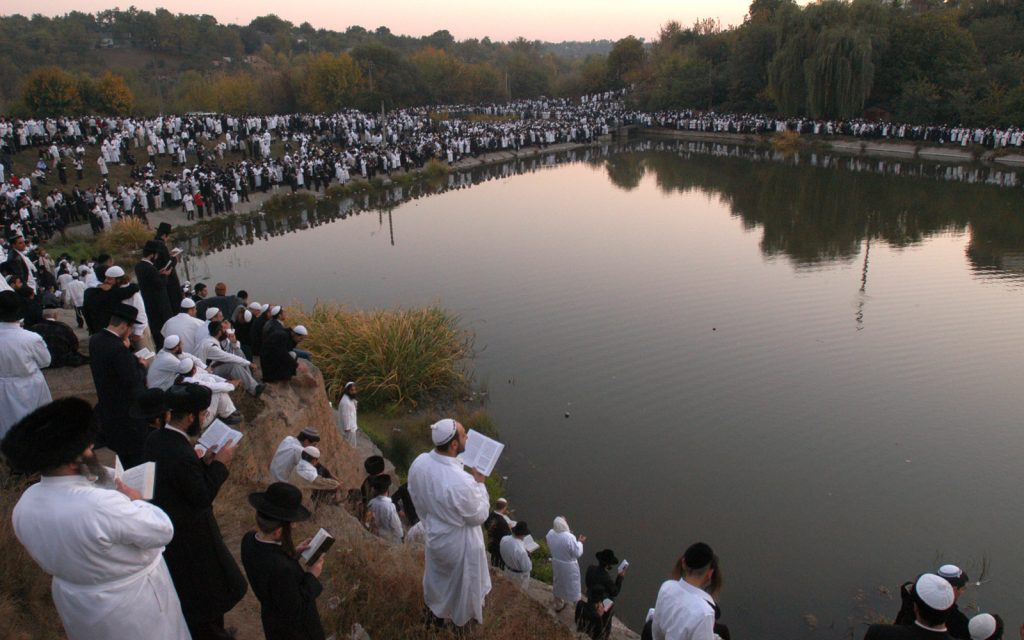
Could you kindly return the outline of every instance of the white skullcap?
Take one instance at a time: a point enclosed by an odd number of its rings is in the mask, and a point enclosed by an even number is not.
[[[185,309],[189,309],[197,307],[195,303],[191,298],[183,298],[180,304],[180,308]]]
[[[210,307],[205,311],[205,316],[208,321],[214,319],[219,312],[220,314],[220,309],[216,307]]]
[[[568,524],[564,517],[560,516],[554,518],[553,525],[553,531],[560,533],[566,533],[571,531]]]
[[[243,316],[245,324],[246,323],[248,323],[252,321],[253,315],[251,311],[247,310],[245,310]]]
[[[195,365],[195,364],[191,358],[185,358],[180,360],[177,366],[177,371],[181,374],[186,374],[191,372]]]
[[[929,607],[937,611],[945,611],[954,605],[955,597],[953,588],[947,580],[935,574],[925,573],[915,582],[915,592],[922,602]]]
[[[293,328],[294,333],[303,336],[308,336],[308,330],[302,325],[298,325]]]
[[[457,430],[456,423],[453,419],[443,419],[431,425],[431,434],[432,440],[435,446],[440,446],[451,441]]]
[[[279,315],[281,311],[281,307],[277,305],[276,305],[270,309],[271,316],[275,316]]]
[[[993,636],[997,629],[997,623],[995,617],[987,613],[981,613],[970,619],[968,627],[971,640],[987,640]]]
[[[173,334],[168,336],[164,338],[163,348],[167,350],[173,349],[180,344],[180,340],[179,336]]]
[[[320,458],[321,455],[319,449],[316,447],[311,445],[303,448],[303,452],[313,458]]]
[[[248,305],[248,309],[254,311],[261,311],[262,309],[262,305],[258,302],[253,302]]]
[[[939,576],[948,579],[956,579],[961,577],[963,572],[958,566],[951,564],[945,564],[940,567],[938,571]]]
[[[105,277],[121,278],[125,275],[124,271],[120,266],[114,265],[106,270]]]
[[[263,304],[261,307],[261,311],[265,313],[266,312],[267,312],[270,307],[270,305],[268,304]]]

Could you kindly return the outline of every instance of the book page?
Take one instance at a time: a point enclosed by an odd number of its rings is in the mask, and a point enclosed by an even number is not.
[[[300,555],[307,564],[314,560],[321,548],[329,539],[333,541],[333,537],[324,529],[320,528],[312,539],[308,548]]]
[[[197,442],[197,446],[203,447],[204,451],[213,448],[218,451],[222,448],[235,445],[241,440],[244,434],[230,427],[218,419],[215,419],[207,429],[202,434]]]
[[[629,566],[629,562],[627,560],[623,559],[619,564],[617,569],[617,573],[621,573],[625,571]]]
[[[491,474],[504,448],[504,444],[490,438],[474,430],[470,430],[467,439],[466,450],[462,455],[462,461],[464,465],[475,469],[487,477]]]
[[[123,483],[139,492],[143,500],[151,500],[153,496],[155,473],[155,462],[147,462],[122,472],[121,479]]]
[[[528,535],[523,538],[523,542],[526,549],[529,554],[536,550],[540,548],[540,545],[533,539],[532,535]]]
[[[135,352],[135,356],[140,359],[146,360],[155,356],[155,353],[145,347]]]

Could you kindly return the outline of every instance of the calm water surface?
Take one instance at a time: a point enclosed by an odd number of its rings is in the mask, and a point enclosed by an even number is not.
[[[476,185],[325,223],[323,210],[267,219],[256,235],[312,225],[299,232],[250,238],[192,262],[193,273],[249,290],[260,301],[333,299],[361,308],[440,303],[457,311],[477,334],[476,377],[490,393],[490,409],[508,446],[501,466],[516,513],[541,537],[559,513],[588,538],[584,568],[606,546],[632,563],[616,612],[637,630],[676,557],[695,539],[709,542],[723,559],[723,617],[738,638],[862,637],[867,620],[894,615],[899,603],[881,591],[945,561],[960,563],[974,578],[987,558],[992,582],[970,590],[963,600],[1002,614],[1011,629],[1024,618],[1024,512],[1019,508],[1023,458],[1021,357],[1024,340],[1024,191],[968,182],[1012,180],[1011,172],[819,157],[785,161],[765,152],[695,144],[644,142],[624,150],[598,149],[575,154],[577,160],[546,167],[553,158],[493,169]]]

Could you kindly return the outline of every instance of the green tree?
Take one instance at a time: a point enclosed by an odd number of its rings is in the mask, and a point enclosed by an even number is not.
[[[135,104],[135,98],[134,94],[125,81],[123,76],[115,74],[107,70],[96,85],[100,109],[102,113],[116,115],[125,115],[131,112]]]
[[[807,112],[815,118],[846,118],[860,113],[872,89],[874,74],[871,40],[866,33],[848,24],[825,29],[816,39],[813,53],[805,63],[805,76],[807,84]]]
[[[306,108],[315,112],[325,112],[337,110],[352,104],[362,83],[362,75],[358,66],[348,53],[334,54],[324,52],[316,55],[304,65],[301,104]]]
[[[71,75],[56,66],[45,66],[36,69],[29,73],[24,82],[22,90],[22,100],[32,114],[40,116],[54,116],[79,113],[82,105],[77,83]]]
[[[633,36],[629,36],[616,42],[606,60],[608,79],[607,83],[610,88],[618,89],[626,86],[636,79],[636,75],[644,63],[646,56],[643,41]]]

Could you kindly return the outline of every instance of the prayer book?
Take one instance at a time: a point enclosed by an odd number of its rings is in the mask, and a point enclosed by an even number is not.
[[[176,247],[172,249],[171,249],[169,253],[170,257],[176,257],[182,253],[184,251],[180,248]]]
[[[607,598],[602,601],[602,604],[606,612],[612,608],[614,604],[614,601],[608,598]]]
[[[466,449],[461,458],[463,465],[476,469],[485,476],[489,476],[493,471],[505,445],[474,430],[470,430],[467,438]]]
[[[136,351],[134,355],[138,358],[145,360],[154,357],[155,353],[145,347],[144,347],[138,351]]]
[[[540,548],[540,545],[533,539],[532,535],[528,535],[523,538],[523,542],[526,549],[529,554]]]
[[[306,550],[302,552],[301,556],[306,562],[308,566],[315,564],[320,557],[334,544],[334,539],[325,529],[320,528],[311,541],[309,546]]]
[[[244,434],[237,430],[233,429],[220,420],[216,418],[207,429],[202,434],[196,443],[197,447],[202,448],[203,453],[212,448],[218,451],[226,446],[234,446],[240,441]]]
[[[628,560],[623,559],[619,564],[617,569],[617,573],[621,573],[625,571],[629,566],[629,564]]]
[[[126,485],[140,493],[143,500],[151,500],[153,496],[155,477],[155,462],[147,462],[127,470],[124,469],[119,457],[115,456],[114,478],[119,479]]]

